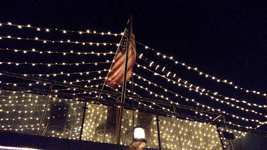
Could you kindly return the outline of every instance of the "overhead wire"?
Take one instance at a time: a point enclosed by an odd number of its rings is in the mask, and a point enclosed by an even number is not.
[[[0,27],[3,26],[13,26],[19,28],[17,29],[27,28],[31,28],[36,30],[37,31],[45,31],[43,32],[57,31],[65,34],[69,33],[86,34],[91,34],[106,35],[119,36],[124,34],[122,33],[111,33],[110,31],[106,32],[102,32],[92,31],[88,29],[85,31],[80,31],[64,29],[52,28],[36,27],[29,24],[25,25],[21,25],[12,23],[11,22],[3,23],[0,22]]]
[[[199,75],[202,76],[207,77],[205,78],[211,79],[220,83],[224,83],[230,85],[235,89],[242,90],[240,91],[245,91],[247,93],[252,93],[258,95],[260,95],[266,98],[267,98],[267,93],[265,93],[255,90],[250,90],[247,88],[242,87],[234,84],[233,82],[226,79],[221,79],[199,70],[197,67],[193,67],[186,64],[186,63],[175,60],[173,56],[167,56],[167,55],[162,53],[157,50],[146,45],[140,42],[137,41],[135,42],[142,46],[146,49],[147,49],[151,50],[157,54],[157,56],[162,56],[161,58],[165,59],[166,58],[174,62],[174,64],[178,64],[179,65],[187,68],[188,70],[198,72]]]
[[[72,44],[80,44],[84,46],[86,45],[87,46],[102,46],[113,45],[118,46],[118,43],[114,43],[100,42],[96,42],[80,41],[63,40],[58,40],[44,39],[40,39],[37,37],[33,38],[23,37],[14,37],[9,35],[5,36],[6,35],[0,35],[0,40],[5,39],[19,40],[36,41],[46,43],[50,43],[55,44],[53,43],[67,44],[65,43]]]
[[[203,94],[207,96],[212,100],[219,102],[224,103],[230,106],[243,111],[250,112],[257,115],[262,116],[266,118],[267,118],[267,115],[264,114],[260,112],[258,112],[252,109],[247,109],[245,108],[226,101],[218,98],[214,98],[214,96],[210,96],[209,94],[204,92],[200,92],[196,89],[192,90],[188,90],[190,91],[193,91],[200,94],[200,95],[204,95]],[[154,73],[154,75],[158,76],[165,79],[166,80],[170,82],[174,82],[176,83],[175,85],[180,85],[178,86],[185,87],[187,89],[193,89],[193,87],[189,87],[186,85],[182,83],[179,83],[177,84],[176,81],[170,79],[165,76],[155,72],[149,69],[144,66],[140,65],[141,64],[137,64],[137,66],[139,65],[140,68],[147,70],[150,72]]]
[[[227,115],[235,119],[238,119],[242,121],[249,121],[254,122],[265,123],[264,121],[256,120],[258,119],[249,118],[241,116],[236,115],[222,110],[221,109],[217,109],[210,106],[204,104],[195,100],[195,99],[188,98],[184,96],[182,96],[174,92],[168,90],[168,91],[165,92],[171,92],[169,93],[175,94],[176,97],[179,97],[185,100],[185,102],[192,102],[196,104],[196,106],[201,106],[202,108],[206,108],[211,111],[221,113],[225,115]],[[158,97],[169,101],[176,106],[180,105],[177,101],[169,100],[169,98],[162,95],[160,95],[154,92],[149,90],[147,87],[145,88],[142,86],[136,83],[131,83],[129,84],[133,84],[138,87],[146,91],[150,94],[154,94],[155,97]],[[150,81],[146,79],[147,81],[148,82],[152,82]],[[152,85],[154,85],[153,83]],[[157,87],[159,87],[158,85]]]
[[[76,50],[64,51],[59,51],[45,50],[47,51],[41,50],[37,50],[34,48],[30,49],[32,50],[26,49],[21,49],[5,48],[0,48],[0,50],[5,51],[12,51],[17,53],[18,52],[22,52],[24,54],[31,53],[48,54],[60,54],[65,55],[69,54],[82,55],[95,55],[99,56],[103,55],[103,56],[116,54],[112,51],[106,52],[99,52],[95,51],[85,52],[79,51],[77,52]]]

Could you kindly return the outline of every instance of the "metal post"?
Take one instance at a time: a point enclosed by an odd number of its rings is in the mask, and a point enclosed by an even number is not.
[[[229,139],[231,147],[232,147],[232,150],[234,150],[234,148],[233,143],[231,139]]]
[[[217,123],[216,126],[219,138],[220,138],[221,145],[223,150],[224,150],[223,143],[222,138],[221,140],[221,136]],[[221,114],[219,115],[211,121],[213,121],[213,122],[220,118],[221,117],[223,117],[223,115]],[[201,130],[201,131],[207,127],[209,124],[210,126],[210,121],[209,123],[202,127]]]
[[[113,59],[113,61],[118,53],[119,47],[118,47],[114,56]],[[106,81],[108,80],[105,80],[103,85],[102,86],[101,90],[103,90],[106,84]],[[110,71],[108,71],[106,78],[108,78],[108,77],[110,73]],[[110,66],[109,70],[111,70],[113,62]],[[102,93],[100,92],[99,96],[97,97],[100,98]],[[120,40],[120,44],[122,42],[123,36]],[[126,30],[126,27],[123,32],[124,34]],[[128,25],[128,22],[127,23]]]
[[[48,94],[46,100],[44,111],[42,114],[40,121],[39,130],[37,131],[37,135],[42,135],[42,132],[41,134],[42,130],[42,126],[45,116],[47,109],[47,108],[50,98],[51,95]],[[49,88],[49,91],[52,91],[53,87],[54,84],[51,84]]]
[[[223,150],[225,150],[224,147],[223,142],[221,138],[221,135],[217,124],[216,126],[217,130],[221,144]]]
[[[234,147],[231,139],[229,139],[231,147],[232,150],[234,150]],[[224,115],[223,118],[224,123],[226,123],[226,119]],[[227,129],[228,129],[227,125],[226,128]]]
[[[106,133],[106,123],[104,127],[104,132],[103,143],[105,143]]]
[[[179,139],[179,142],[180,150],[182,150],[181,139],[178,127],[176,125],[177,129],[178,129],[177,132],[178,130]],[[176,113],[176,108],[173,104],[173,112]],[[177,124],[178,126],[178,123]]]
[[[173,112],[176,113],[176,109],[174,105],[173,106]]]
[[[180,133],[178,133],[179,135],[179,140],[180,150],[184,150],[182,148],[182,145]]]
[[[132,137],[134,141],[134,132],[135,124],[135,120],[134,113],[135,115],[134,110],[134,106],[133,108],[134,104],[134,99],[132,99],[132,114],[133,112],[132,117],[133,128],[132,132],[132,134],[133,132]],[[133,96],[134,89],[133,78],[133,74],[132,76],[132,98]]]
[[[82,138],[83,128],[84,122],[86,111],[87,108],[88,110],[87,106],[87,102],[85,102],[84,107],[81,107],[84,109],[83,112],[82,124],[81,127],[79,140],[83,139]]]
[[[119,121],[120,117],[119,119],[120,115],[120,108],[116,107],[116,139],[115,137],[116,140],[115,141],[118,139],[118,134],[119,128],[118,123],[119,125]],[[119,102],[119,98],[117,95],[116,100],[118,102]],[[114,143],[115,143],[116,142],[114,142]]]
[[[159,146],[159,150],[161,150],[161,146],[160,133],[159,122],[160,120],[158,118],[158,114],[156,113],[157,129],[159,130],[157,130],[158,132],[158,138]]]
[[[72,127],[72,124],[69,132],[69,138],[71,138],[72,132],[73,125]]]
[[[125,101],[126,89],[126,79],[128,64],[128,46],[129,38],[132,33],[132,17],[130,17],[130,32],[128,36],[127,35],[126,50],[125,54],[126,56],[125,64],[124,77],[122,92],[121,101],[122,104],[120,110],[120,114],[119,123],[118,127],[119,127],[118,135],[117,144],[120,144],[120,140],[121,128],[122,121],[123,111]]]

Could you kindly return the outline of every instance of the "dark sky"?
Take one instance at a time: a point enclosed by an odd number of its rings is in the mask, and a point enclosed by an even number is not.
[[[126,1],[81,1],[77,2],[59,1],[1,1],[1,21],[5,22],[9,21],[20,24],[32,23],[36,26],[49,27],[57,27],[69,29],[83,29],[89,27],[97,30],[110,31],[122,31],[130,13],[133,15],[133,29],[137,40],[169,55],[173,55],[176,59],[196,67],[212,75],[231,80],[238,85],[264,92],[266,87],[266,71],[265,66],[267,65],[266,56],[266,32],[267,24],[266,3],[259,1],[212,1],[207,0],[199,1],[184,1],[180,0],[176,1]]]
[[[267,14],[265,2],[255,1],[211,1],[207,0],[199,1],[150,1],[106,1],[101,0],[97,1],[81,1],[77,2],[59,1],[1,1],[1,21],[5,22],[9,21],[22,24],[31,23],[36,26],[51,27],[58,27],[70,29],[82,29],[88,27],[100,30],[108,30],[119,31],[123,29],[130,13],[133,15],[133,28],[137,40],[167,54],[176,56],[175,58],[192,66],[196,66],[200,69],[212,75],[216,75],[222,78],[227,78],[232,80],[239,85],[260,90],[264,92],[266,82],[265,78],[266,74],[265,68],[266,64],[266,20]]]
[[[0,2],[0,22],[5,23],[9,21],[16,24],[31,24],[35,26],[75,30],[84,30],[88,28],[99,31],[122,32],[130,13],[133,17],[133,30],[136,40],[168,56],[172,56],[177,60],[185,63],[190,66],[195,67],[204,72],[222,79],[227,79],[237,85],[245,88],[262,92],[266,92],[266,77],[267,73],[266,69],[267,63],[266,59],[267,53],[267,21],[267,2],[263,1],[229,0],[222,1],[208,0],[191,1],[185,0],[164,0],[160,1],[154,0],[140,1],[110,1],[106,0],[88,1],[33,1],[16,1],[4,0]],[[230,86],[217,83],[200,76],[195,71],[189,71],[181,66],[176,68],[174,67],[173,62],[161,59],[150,51],[145,49],[139,45],[137,51],[138,53],[142,53],[152,60],[158,63],[169,67],[168,69],[192,83],[240,99],[245,99],[246,101],[261,104],[266,104],[266,98],[236,90]],[[185,90],[177,90],[183,94],[190,95]],[[219,105],[214,102],[213,106]],[[208,98],[204,98],[200,101],[203,101]]]

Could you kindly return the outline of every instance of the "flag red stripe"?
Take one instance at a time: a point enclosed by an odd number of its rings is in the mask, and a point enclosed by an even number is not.
[[[112,73],[111,71],[109,77],[112,81],[116,76],[119,76],[117,75],[114,77],[112,77],[115,72],[116,74],[116,70],[117,72],[120,68],[120,72],[124,73],[124,71],[123,71],[125,66],[124,64],[123,66],[124,62],[123,60],[118,66],[117,64],[117,67],[112,69]],[[135,59],[134,62],[128,62],[128,64],[129,64],[127,68],[133,67],[133,66],[135,62]],[[128,55],[132,55],[135,54],[133,50],[131,54]],[[130,59],[132,59],[131,57]]]
[[[120,48],[117,53],[111,66],[111,72],[110,72],[106,81],[107,84],[112,88],[114,88],[118,86],[116,85],[122,84],[124,76],[124,72],[126,57],[126,55],[121,53],[121,52]],[[127,66],[126,78],[127,80],[131,77],[132,73],[132,69],[135,63],[136,59],[136,48],[135,39],[133,35],[132,35],[129,41],[129,44],[127,48],[129,52],[128,55],[128,61],[129,59]]]
[[[109,75],[109,77],[113,76],[114,73],[121,67],[124,62],[125,61],[120,60],[121,61],[120,62],[119,64],[115,64],[118,62],[120,61],[117,61],[115,61],[113,65],[111,70],[112,70]],[[131,62],[131,66],[134,66],[132,64],[136,63],[135,62],[136,55],[135,57],[136,54],[134,50],[132,50],[130,51],[133,52],[128,54],[128,59],[129,57],[131,60],[131,56],[134,56],[134,59],[132,63]],[[118,65],[114,68],[114,64]],[[126,58],[122,58],[120,59],[124,59]]]
[[[126,77],[127,81],[129,78],[128,73],[131,73],[132,68],[128,68]],[[124,73],[122,76],[121,75],[117,81],[119,83],[121,83],[124,77]]]

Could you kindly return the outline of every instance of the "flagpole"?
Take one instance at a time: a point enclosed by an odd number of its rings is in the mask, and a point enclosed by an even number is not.
[[[126,78],[127,74],[128,62],[128,45],[130,38],[132,34],[132,16],[130,16],[130,31],[127,38],[126,47],[126,53],[125,51],[126,55],[125,53],[126,58],[125,63],[124,78],[122,90],[121,102],[122,104],[120,110],[120,114],[119,121],[118,130],[119,128],[118,135],[117,144],[120,144],[121,130],[122,119],[124,106],[125,101],[126,89],[126,81],[127,83]]]
[[[106,82],[110,73],[110,71],[112,67],[113,62],[112,62],[109,69],[107,74],[103,85],[102,86],[101,90],[103,90],[106,84]],[[114,60],[118,52],[119,48],[119,46],[118,46],[115,54],[112,60]],[[121,44],[123,37],[122,35],[122,38],[120,40],[120,44]],[[99,99],[101,96],[101,92],[98,97]],[[126,27],[123,32],[124,34],[126,30]],[[127,23],[127,25],[129,21],[128,19]]]
[[[134,134],[135,122],[134,113],[135,115],[134,110],[134,99],[132,99],[132,119],[133,127],[132,132],[133,134],[132,137],[134,141]],[[134,94],[134,89],[133,78],[133,74],[132,76],[132,97],[134,97],[133,92]]]

